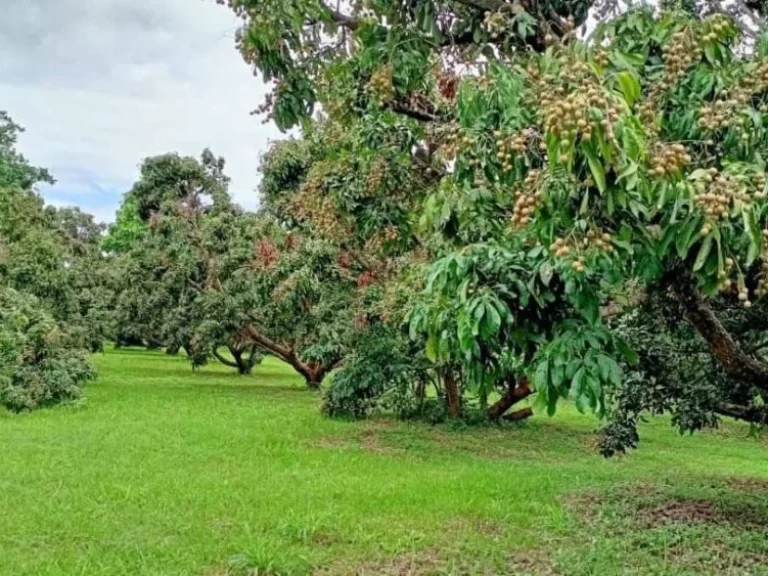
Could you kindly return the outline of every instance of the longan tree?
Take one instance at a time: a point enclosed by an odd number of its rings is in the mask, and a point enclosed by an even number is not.
[[[488,409],[496,417],[535,390],[538,405],[554,412],[559,398],[571,396],[579,408],[613,416],[616,442],[606,444],[607,453],[633,444],[635,417],[645,409],[671,411],[683,431],[714,424],[719,414],[763,424],[768,377],[760,330],[734,329],[735,303],[748,312],[761,307],[764,292],[765,164],[766,43],[761,26],[763,4],[749,3],[721,9],[715,4],[666,5],[661,12],[646,7],[611,16],[603,4],[597,28],[585,40],[578,30],[592,3],[517,3],[474,1],[355,2],[347,13],[317,1],[273,4],[263,0],[232,0],[231,5],[245,21],[237,44],[247,61],[277,86],[266,110],[285,128],[309,116],[317,102],[342,131],[379,124],[408,126],[421,150],[437,181],[418,193],[425,200],[407,211],[425,227],[413,237],[426,242],[436,257],[422,299],[409,316],[413,334],[426,337],[426,353],[439,366],[458,367],[463,390],[475,390],[484,404],[498,391],[502,398]],[[649,327],[660,320],[676,343],[686,339],[674,326],[683,321],[699,344],[697,367],[713,362],[718,375],[705,390],[684,374],[651,374],[644,365],[633,322]],[[661,402],[636,394],[631,382],[662,382]],[[341,215],[352,213],[335,187],[321,195]],[[634,320],[624,316],[625,311],[642,305],[644,313]],[[372,146],[361,148],[363,158],[376,153]]]
[[[305,233],[290,232],[273,215],[245,212],[229,198],[223,161],[206,152],[201,161],[172,154],[148,159],[142,167],[142,176],[125,198],[125,205],[134,210],[144,229],[133,236],[126,264],[127,279],[121,305],[164,344],[185,347],[193,362],[200,364],[212,356],[246,374],[268,353],[290,364],[304,377],[309,387],[318,388],[327,374],[342,360],[354,327],[354,309],[349,300],[358,288],[357,276],[342,266],[338,249]],[[228,348],[231,359],[218,352],[220,347]],[[125,215],[124,222],[133,222],[134,218]]]
[[[14,149],[20,129],[5,112],[0,115],[0,404],[18,412],[77,398],[83,383],[94,376],[84,349],[98,349],[110,328],[103,308],[109,296],[101,281],[103,268],[99,247],[101,229],[90,216],[73,209],[58,209],[46,207],[34,188],[40,182],[52,183],[52,179],[47,171],[32,166]]]

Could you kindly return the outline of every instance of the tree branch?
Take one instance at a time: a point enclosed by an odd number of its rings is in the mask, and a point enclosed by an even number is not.
[[[731,333],[727,331],[714,312],[696,287],[694,279],[687,270],[677,269],[667,274],[667,279],[684,310],[689,321],[704,339],[713,355],[728,374],[738,380],[755,386],[768,394],[768,366],[764,364],[754,357],[743,351]]]
[[[329,20],[345,28],[354,31],[362,24],[359,20],[343,13],[338,10],[331,7],[326,4],[322,4],[325,9]],[[306,25],[311,26],[322,23],[322,20],[316,19],[308,19],[305,23]]]
[[[766,424],[768,421],[768,412],[765,407],[748,407],[730,403],[721,403],[714,409],[718,414],[735,418],[736,419],[757,424]]]
[[[503,417],[506,412],[514,405],[531,395],[533,391],[525,378],[518,382],[513,376],[509,378],[506,392],[498,401],[488,408],[487,415],[490,420],[497,420]]]
[[[235,368],[239,368],[235,362],[229,360],[223,356],[219,353],[217,348],[214,347],[212,354],[219,362],[229,367]]]

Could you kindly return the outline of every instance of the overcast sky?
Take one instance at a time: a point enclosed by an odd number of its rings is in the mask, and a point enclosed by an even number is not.
[[[54,187],[41,190],[48,202],[58,205],[77,205],[104,221],[111,221],[122,194],[133,184],[142,158],[170,151],[197,156],[207,146],[226,159],[235,200],[252,209],[257,203],[258,158],[270,141],[281,137],[273,125],[262,125],[260,118],[248,114],[261,103],[266,88],[251,72],[233,46],[237,19],[213,0],[0,0],[0,106],[27,129],[18,147],[36,165],[47,167],[59,181]]]

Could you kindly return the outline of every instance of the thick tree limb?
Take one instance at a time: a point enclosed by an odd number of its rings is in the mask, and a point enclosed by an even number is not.
[[[520,410],[516,411],[504,416],[503,419],[507,421],[521,421],[527,419],[533,415],[533,408],[527,407]]]
[[[678,269],[668,275],[675,294],[683,308],[689,321],[706,342],[712,354],[723,368],[731,377],[754,386],[764,392],[768,393],[768,366],[752,356],[743,351],[731,333],[727,331],[697,288],[694,280],[690,273],[682,269]]]
[[[750,407],[729,403],[722,403],[716,407],[715,411],[721,415],[732,417],[736,419],[757,424],[764,424],[768,423],[768,412],[765,407]]]
[[[342,359],[336,358],[324,364],[302,362],[294,350],[288,347],[282,345],[272,340],[259,332],[252,326],[247,326],[243,331],[243,335],[244,339],[263,348],[292,366],[298,372],[305,378],[307,385],[311,388],[319,388],[324,378],[341,363]]]
[[[359,20],[353,17],[343,13],[336,9],[324,4],[327,14],[331,21],[343,27],[353,31],[357,29],[362,24]],[[317,20],[311,19],[306,21],[306,25],[314,25],[320,22]]]
[[[214,348],[212,353],[215,358],[221,363],[229,367],[236,368],[240,367],[234,362],[228,359],[219,353],[218,349]]]
[[[533,392],[527,380],[523,379],[519,382],[511,377],[506,391],[500,399],[488,408],[487,415],[490,420],[497,420],[503,417],[506,412],[513,406],[522,400],[530,396]]]

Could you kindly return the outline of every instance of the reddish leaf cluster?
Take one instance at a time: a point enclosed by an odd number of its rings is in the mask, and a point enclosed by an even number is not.
[[[270,267],[276,264],[280,257],[280,253],[276,246],[270,240],[259,240],[256,245],[256,252],[258,263],[264,267]]]
[[[358,277],[357,282],[358,287],[363,288],[369,286],[375,282],[375,278],[374,274],[370,271],[365,271]]]

